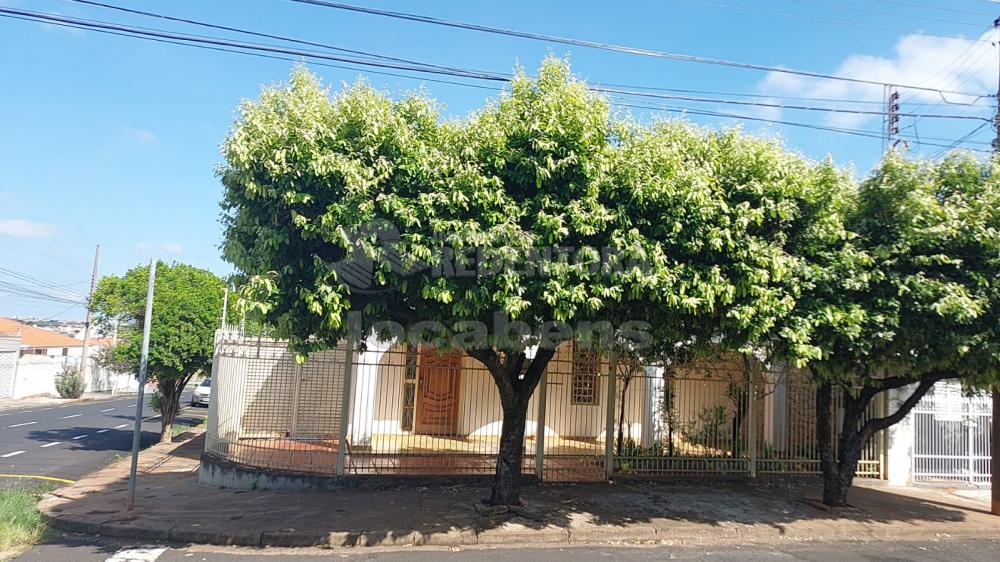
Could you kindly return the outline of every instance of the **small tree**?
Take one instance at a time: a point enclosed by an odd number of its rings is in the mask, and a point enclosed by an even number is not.
[[[799,249],[810,266],[802,270],[803,295],[779,330],[786,353],[801,364],[807,363],[816,383],[817,435],[824,483],[823,502],[837,507],[845,504],[864,445],[872,436],[903,419],[936,382],[946,379],[964,379],[975,385],[995,383],[1000,359],[1000,186],[995,165],[983,166],[970,157],[955,155],[938,164],[910,162],[891,154],[862,186],[858,193],[843,200],[845,232],[841,240]],[[913,386],[899,407],[883,416],[866,420],[867,408],[882,392]],[[833,405],[839,393],[844,401],[840,427],[835,427]]]
[[[213,353],[214,333],[219,324],[224,290],[224,281],[208,271],[179,263],[158,265],[156,274],[148,366],[148,376],[155,381],[161,400],[161,442],[172,441],[172,424],[180,408],[180,395],[192,376],[200,372],[210,372]],[[103,360],[138,374],[149,268],[141,265],[130,270],[120,277],[110,276],[101,279],[94,294],[93,306],[99,322],[107,323],[116,317],[121,319],[119,344],[109,350]]]

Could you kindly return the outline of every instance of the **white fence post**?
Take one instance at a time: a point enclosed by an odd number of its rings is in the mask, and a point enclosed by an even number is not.
[[[614,469],[614,445],[616,390],[617,366],[617,355],[615,351],[611,351],[609,358],[609,368],[607,390],[606,421],[605,432],[605,466],[606,476],[609,480],[613,477]]]
[[[343,476],[345,468],[345,460],[350,410],[352,368],[354,348],[352,343],[348,343],[345,353],[343,384],[339,433],[337,448],[336,472],[337,476]]]
[[[301,394],[302,364],[296,361],[293,370],[292,408],[291,419],[291,437],[298,436],[300,402],[302,397]]]
[[[547,394],[547,372],[543,372],[540,378],[537,396],[538,401],[536,419],[536,433],[535,467],[536,477],[540,483],[543,479],[544,461],[545,421]]]
[[[755,383],[751,372],[748,384],[747,404],[748,436],[748,472],[750,478],[756,478],[757,474],[757,439],[758,421],[757,416]]]

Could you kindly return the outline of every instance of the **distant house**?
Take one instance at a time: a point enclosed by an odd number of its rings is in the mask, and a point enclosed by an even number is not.
[[[20,336],[19,354],[21,358],[27,355],[38,355],[50,357],[80,357],[82,353],[82,341],[48,330],[39,328],[8,318],[0,318],[0,335],[9,336]]]
[[[83,341],[75,338],[6,318],[0,318],[0,398],[19,398],[27,396],[56,394],[54,382],[56,377],[68,367],[79,367],[82,359]],[[88,367],[83,371],[87,392],[132,392],[138,387],[134,377],[131,373],[118,373],[100,365],[97,359],[99,349],[114,344],[109,338],[92,338],[89,343],[90,347]]]

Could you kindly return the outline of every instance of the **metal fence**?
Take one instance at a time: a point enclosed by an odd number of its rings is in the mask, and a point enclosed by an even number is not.
[[[407,345],[369,344],[365,351],[349,353],[345,346],[311,355],[305,363],[297,363],[284,342],[231,329],[217,333],[206,451],[221,458],[256,467],[322,474],[492,474],[503,420],[498,392],[486,368],[466,354]],[[610,477],[647,477],[693,474],[813,473],[818,471],[814,391],[806,376],[796,371],[751,369],[736,361],[707,361],[670,369],[615,360],[614,377],[610,358],[566,343],[553,358],[529,403],[524,443],[523,470],[547,481],[601,480]],[[883,444],[881,435],[869,443],[858,471],[861,476],[881,477]],[[880,403],[870,413],[881,416]]]
[[[947,381],[938,383],[912,410],[914,429],[913,458],[913,481],[947,481],[974,484],[989,484],[991,480],[992,401],[989,395],[984,393],[965,396],[959,383]]]

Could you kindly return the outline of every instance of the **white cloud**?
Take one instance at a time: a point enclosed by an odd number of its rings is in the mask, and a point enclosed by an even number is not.
[[[895,46],[893,56],[883,57],[865,54],[852,54],[845,58],[831,74],[859,79],[888,83],[904,84],[946,90],[991,92],[996,86],[995,48],[989,43],[997,32],[990,30],[977,39],[951,38],[920,34],[912,34],[902,37]],[[760,92],[771,95],[845,99],[860,101],[883,101],[884,94],[882,86],[812,78],[770,71],[758,85]],[[826,125],[845,127],[855,127],[867,121],[880,119],[879,115],[831,114],[826,117]],[[904,104],[901,110],[906,111],[905,103],[942,102],[941,97],[936,92],[906,89],[901,89],[900,93]],[[972,102],[975,98],[953,94],[946,94],[947,100],[953,102]],[[865,108],[879,110],[877,104]],[[961,111],[957,106],[952,112]]]
[[[56,229],[55,225],[44,223],[34,222],[21,219],[0,219],[0,236],[24,239],[39,238],[50,236],[55,233]]]
[[[151,244],[144,242],[138,242],[135,247],[135,250],[140,253],[147,254],[160,254],[162,253],[177,254],[182,252],[182,246],[176,242],[169,242],[161,244]]]
[[[151,131],[147,129],[126,127],[122,127],[122,133],[125,139],[131,143],[137,145],[147,145],[153,143],[156,139],[156,135]]]

